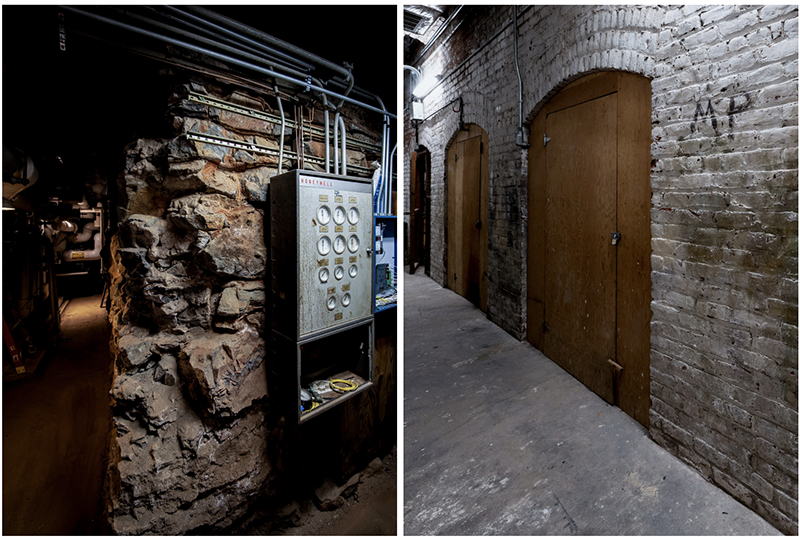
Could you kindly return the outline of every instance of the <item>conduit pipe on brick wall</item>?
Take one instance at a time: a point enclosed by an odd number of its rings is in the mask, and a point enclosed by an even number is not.
[[[214,58],[270,77],[279,79],[297,86],[336,98],[367,110],[379,113],[388,117],[396,119],[396,115],[338,93],[326,89],[312,83],[296,79],[290,76],[268,69],[201,47],[176,39],[118,21],[87,11],[70,6],[61,5],[59,8],[126,30],[155,39],[162,42],[166,43]]]
[[[528,148],[531,146],[527,143],[523,123],[523,91],[522,82],[519,65],[518,42],[518,25],[517,6],[513,5],[514,29],[514,58],[518,83],[518,92],[519,118],[516,141],[516,145],[522,148]]]

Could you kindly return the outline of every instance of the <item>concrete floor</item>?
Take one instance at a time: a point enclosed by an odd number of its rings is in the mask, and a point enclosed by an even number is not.
[[[489,321],[476,307],[423,275],[405,275],[405,363],[405,441],[404,530],[407,535],[449,534],[590,535],[780,535],[779,531],[650,440],[645,429],[617,408],[609,405],[526,342],[520,342]]]
[[[110,386],[109,332],[104,309],[100,307],[100,295],[72,299],[62,317],[62,336],[64,340],[59,350],[43,362],[32,379],[3,384],[3,534],[94,534],[103,531],[98,521],[101,512],[102,472],[110,414],[108,393]]]

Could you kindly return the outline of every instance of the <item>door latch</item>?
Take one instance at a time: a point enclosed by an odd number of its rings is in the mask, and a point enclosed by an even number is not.
[[[613,232],[611,238],[611,244],[616,246],[619,242],[621,239],[621,233],[617,232]]]

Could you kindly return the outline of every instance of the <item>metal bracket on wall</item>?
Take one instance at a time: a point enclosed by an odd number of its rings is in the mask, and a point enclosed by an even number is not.
[[[551,138],[547,137],[546,133],[545,135],[544,133],[544,145],[546,148],[547,143],[552,140]]]

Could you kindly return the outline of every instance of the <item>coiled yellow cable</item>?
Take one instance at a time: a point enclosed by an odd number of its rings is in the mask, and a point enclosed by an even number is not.
[[[333,390],[342,393],[354,390],[358,387],[354,382],[348,380],[340,379],[330,379],[330,385]],[[342,387],[335,384],[336,383],[346,384],[346,386]]]

